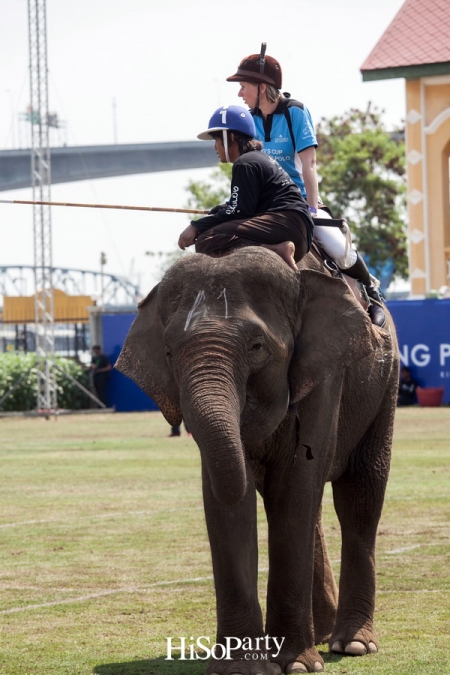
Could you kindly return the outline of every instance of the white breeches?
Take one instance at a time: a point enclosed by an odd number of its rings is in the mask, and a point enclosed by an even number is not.
[[[330,226],[324,226],[314,225],[314,239],[324,248],[326,252],[336,263],[340,269],[348,269],[357,261],[357,253],[352,244],[350,229],[344,220],[345,232],[338,227]],[[317,217],[331,219],[331,217],[326,211],[319,209],[317,213]]]

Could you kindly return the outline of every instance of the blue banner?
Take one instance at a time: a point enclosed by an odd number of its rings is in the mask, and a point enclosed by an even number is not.
[[[402,365],[410,367],[412,376],[422,387],[433,387],[444,386],[445,390],[443,400],[447,405],[450,401],[450,300],[427,299],[425,300],[398,300],[387,302],[396,326]],[[118,411],[158,410],[156,404],[148,397],[130,380],[118,372],[113,370],[108,386],[108,405],[114,405]],[[127,334],[136,314],[111,314],[102,315],[103,331],[103,350],[115,364]]]
[[[412,377],[423,387],[445,387],[443,403],[447,405],[450,401],[450,299],[425,299],[423,300],[397,300],[388,302],[388,307],[393,317],[396,326],[402,366],[408,366],[411,370]]]
[[[113,369],[108,383],[107,392],[107,398],[108,406],[114,406],[118,412],[126,412],[152,410],[159,410],[156,405],[134,382],[117,371]],[[102,317],[103,351],[110,359],[113,366],[119,355],[130,327],[137,313],[105,314]]]

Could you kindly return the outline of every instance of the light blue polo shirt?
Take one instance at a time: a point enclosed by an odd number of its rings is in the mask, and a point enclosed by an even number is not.
[[[285,114],[275,112],[264,120],[258,113],[253,116],[256,129],[256,138],[263,143],[263,152],[276,159],[291,178],[299,187],[305,199],[306,193],[302,172],[302,164],[298,153],[311,146],[317,147],[317,140],[311,116],[308,109],[290,105],[288,110],[292,123],[292,129],[296,144],[295,152],[292,144],[292,140]],[[270,141],[266,140],[266,134],[264,128],[264,121],[270,132]]]

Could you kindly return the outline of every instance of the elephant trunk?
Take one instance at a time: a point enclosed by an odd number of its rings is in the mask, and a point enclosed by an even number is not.
[[[247,483],[244,452],[241,440],[240,427],[241,402],[234,381],[233,368],[221,353],[220,358],[206,359],[204,355],[201,360],[197,357],[196,361],[188,360],[189,366],[183,373],[181,384],[181,408],[188,427],[200,448],[202,459],[210,478],[214,495],[223,504],[232,505],[240,501],[246,493]]]

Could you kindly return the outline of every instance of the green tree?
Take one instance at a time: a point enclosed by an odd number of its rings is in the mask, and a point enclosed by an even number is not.
[[[321,197],[336,216],[344,217],[350,226],[355,243],[370,265],[379,273],[389,259],[394,262],[394,276],[406,278],[408,273],[406,228],[405,223],[406,208],[405,153],[403,129],[387,130],[382,120],[382,113],[369,103],[365,111],[352,109],[340,116],[320,120],[317,129],[319,147],[317,153]]]
[[[216,205],[224,202],[230,195],[230,187],[232,164],[220,164],[212,171],[210,181],[190,181],[186,188],[190,195],[187,208],[198,209],[210,209]]]

